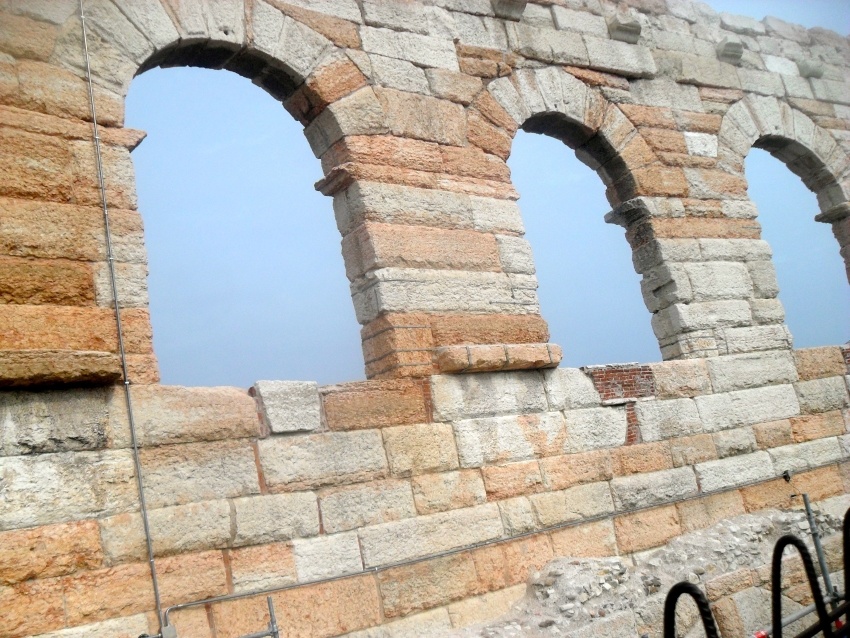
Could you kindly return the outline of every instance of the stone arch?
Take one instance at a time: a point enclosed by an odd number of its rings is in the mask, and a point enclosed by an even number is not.
[[[785,164],[816,195],[821,213],[814,218],[818,221],[832,224],[834,234],[839,242],[847,273],[850,282],[850,157],[828,131],[818,125],[805,114],[776,98],[749,94],[734,104],[723,117],[719,133],[720,154],[730,170],[742,173],[744,159],[752,147],[764,149]]]
[[[526,131],[549,135],[563,142],[575,151],[578,158],[598,174],[607,188],[606,195],[613,207],[645,192],[645,181],[659,170],[657,156],[636,128],[617,105],[608,101],[597,91],[572,75],[561,67],[548,66],[540,68],[517,69],[511,76],[497,79],[490,83],[487,88],[490,94],[510,116],[515,124],[513,134],[519,127]]]

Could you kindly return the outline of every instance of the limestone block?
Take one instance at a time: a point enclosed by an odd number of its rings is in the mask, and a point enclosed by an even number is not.
[[[352,22],[360,24],[362,21],[361,11],[356,0],[288,0],[287,4],[293,5]]]
[[[525,96],[520,94],[518,87],[514,85],[510,78],[504,77],[491,81],[487,88],[490,94],[513,120],[517,126],[521,125],[526,119],[532,115],[525,100]]]
[[[711,239],[697,239],[703,259],[710,261],[742,261],[749,262],[769,259],[772,255],[771,247],[765,240],[743,239]],[[729,211],[725,209],[723,213],[729,215]]]
[[[380,481],[361,485],[325,490],[320,494],[319,501],[323,527],[326,532],[332,534],[371,525],[407,518],[416,515],[411,487],[407,481]]]
[[[292,544],[298,581],[302,583],[327,578],[360,572],[363,568],[357,534],[353,532],[338,534],[324,535],[314,538],[294,540]]]
[[[497,18],[515,21],[519,21],[523,17],[523,13],[526,9],[527,4],[527,0],[492,0],[493,10]]]
[[[371,54],[369,58],[371,63],[372,76],[381,86],[398,90],[425,94],[429,94],[429,86],[424,71],[410,62],[403,60],[383,56],[376,54]]]
[[[538,107],[539,111],[559,112],[583,124],[587,124],[592,103],[592,96],[584,84],[571,75],[558,68],[552,67],[547,67],[542,69],[536,69],[533,75],[535,84],[543,103],[542,107]],[[530,102],[531,90],[523,90],[523,96],[526,102]],[[526,77],[518,74],[517,79]]]
[[[756,353],[749,353],[711,358],[706,361],[715,392],[725,392],[768,385],[773,385],[785,383],[794,383],[797,379],[797,373],[792,354],[788,351],[768,351]]]
[[[70,574],[78,570],[96,569],[102,566],[104,558],[97,521],[80,521],[66,524],[52,525],[20,530],[14,530],[0,533],[0,585],[9,585],[39,578],[43,579]]]
[[[749,427],[738,428],[716,432],[712,436],[718,458],[723,458],[757,451],[758,448],[754,429]]]
[[[448,611],[453,627],[461,628],[481,623],[490,622],[495,618],[499,617],[509,612],[515,604],[523,598],[526,588],[525,583],[449,604]]]
[[[625,409],[620,407],[606,407],[602,408],[591,408],[565,411],[567,435],[566,447],[573,452],[581,452],[599,448],[619,446],[625,444],[627,426]]]
[[[259,457],[267,484],[272,491],[288,491],[330,485],[344,484],[381,478],[387,474],[387,464],[379,430],[365,430],[349,432],[337,432],[289,437],[275,437],[259,441]]]
[[[564,30],[576,31],[600,37],[608,37],[608,27],[604,18],[598,15],[584,11],[573,10],[565,7],[556,5],[551,8],[556,28]]]
[[[310,73],[319,63],[325,53],[333,47],[332,43],[325,37],[298,21],[286,16],[283,25],[274,53],[274,58],[281,61],[296,74],[295,83],[308,77]]]
[[[387,126],[394,135],[458,146],[464,145],[466,134],[466,122],[462,106],[446,100],[388,89],[376,89],[377,96],[386,115]]]
[[[652,324],[656,334],[661,339],[679,333],[710,329],[718,327],[747,325],[751,320],[750,306],[745,300],[719,300],[699,302],[687,304],[675,304],[659,312],[653,316]]]
[[[137,434],[140,445],[147,446],[197,441],[210,441],[254,437],[258,435],[258,423],[255,402],[244,389],[227,387],[201,388],[189,388],[177,386],[133,385],[131,392]],[[110,397],[109,416],[110,437],[115,447],[130,446],[130,441],[124,392],[113,392]]]
[[[514,536],[534,531],[538,527],[531,502],[527,497],[519,497],[505,500],[500,500],[498,504],[502,519],[502,523],[506,534],[510,536]]]
[[[149,302],[148,298],[147,279],[148,272],[145,264],[127,264],[117,263],[116,268],[116,285],[121,308],[146,308]],[[98,306],[109,307],[114,307],[110,272],[107,264],[99,264],[94,267],[96,302]]]
[[[297,381],[258,381],[254,387],[259,410],[264,422],[272,433],[281,433],[316,431],[321,429],[321,409],[317,383]]]
[[[149,522],[155,555],[162,556],[227,547],[231,540],[231,513],[228,501],[222,499],[149,510]],[[108,563],[114,565],[129,562],[143,561],[148,558],[141,515],[134,512],[114,516],[100,520],[100,532],[103,544],[104,555]]]
[[[775,473],[779,475],[786,471],[794,473],[840,461],[843,456],[839,439],[835,437],[821,439],[774,448],[768,450],[775,467]]]
[[[701,157],[717,157],[718,147],[718,139],[716,135],[706,133],[692,132],[685,132],[684,135],[687,148],[690,155]]]
[[[601,399],[591,379],[580,369],[564,367],[543,371],[544,387],[550,410],[569,410],[579,408],[595,407],[600,405]]]
[[[630,89],[637,103],[650,106],[666,107],[698,112],[704,112],[698,89],[694,86],[681,85],[672,80],[661,78],[654,79],[642,79],[630,81]]]
[[[120,10],[135,27],[140,32],[151,42],[157,51],[161,50],[178,41],[179,35],[171,19],[162,4],[157,0],[139,0],[128,3],[121,3]]]
[[[607,19],[607,25],[609,34],[612,40],[635,44],[637,43],[641,35],[642,25],[633,12],[625,11],[618,11]]]
[[[519,207],[515,201],[494,199],[476,196],[469,196],[469,207],[471,212],[473,227],[477,230],[487,232],[502,232],[506,231],[521,234],[525,232]]]
[[[12,456],[76,450],[95,450],[108,446],[108,398],[111,391],[106,389],[76,389],[38,392],[3,392],[0,396],[0,456]]]
[[[702,431],[702,423],[694,400],[689,398],[682,398],[662,401],[640,401],[635,404],[635,411],[640,428],[643,441],[655,441],[695,434]]]
[[[542,527],[614,513],[614,505],[608,483],[603,481],[576,486],[565,490],[531,495],[530,497],[538,523]]]
[[[812,78],[819,79],[823,77],[825,68],[821,60],[804,59],[797,61],[797,70],[800,76],[804,78]]]
[[[381,134],[387,131],[383,108],[371,87],[365,87],[352,94],[342,98],[330,105],[305,128],[305,135],[316,157],[320,157],[336,142],[346,135],[364,135]]]
[[[545,413],[472,419],[453,422],[461,468],[478,467],[482,465],[529,459],[539,456],[548,456],[563,453],[566,440],[566,435],[563,415],[557,411]]]
[[[146,60],[153,52],[153,47],[148,39],[140,32],[135,27],[115,4],[106,2],[91,2],[86,8],[86,27],[126,54],[128,58],[140,64]]]
[[[286,542],[232,549],[229,553],[234,593],[245,593],[295,584],[297,580],[295,565],[291,544]]]
[[[772,261],[754,261],[746,263],[752,281],[756,297],[770,299],[778,296],[779,290],[775,269]]]
[[[132,456],[129,450],[97,452],[68,452],[60,454],[46,454],[33,457],[20,456],[0,458],[0,471],[4,484],[4,505],[0,512],[0,530],[30,527],[116,514],[136,507],[138,497]]]
[[[403,619],[390,622],[372,628],[354,632],[347,634],[348,638],[405,638],[416,634],[427,635],[431,634],[436,635],[449,633],[453,627],[446,607],[440,607],[424,612],[404,617]],[[495,616],[487,616],[491,618]]]
[[[508,41],[505,29],[505,23],[501,20],[494,19],[485,14],[475,11],[480,15],[472,15],[462,12],[453,12],[456,34],[452,37],[458,39],[460,43],[476,47],[491,48],[502,51],[508,49]]]
[[[675,500],[695,496],[699,490],[692,467],[680,467],[680,468],[637,474],[625,477],[614,478],[611,482],[611,489],[616,509],[620,511],[662,504]]]
[[[750,302],[754,322],[758,324],[775,324],[784,322],[785,318],[784,308],[780,300],[776,299],[755,299]]]
[[[140,452],[147,503],[150,508],[260,493],[260,488],[253,447],[246,441],[221,441],[208,443],[195,443],[146,448]]]
[[[458,457],[451,425],[446,423],[433,423],[403,426],[388,428],[382,430],[386,452],[391,473],[395,476],[404,477],[431,472],[440,472],[458,468]]]
[[[748,299],[753,296],[753,285],[746,267],[742,264],[731,262],[716,261],[693,264],[685,264],[684,268],[690,280],[695,301],[712,301],[718,299]]]
[[[496,235],[499,252],[499,256],[503,272],[513,273],[530,274],[535,274],[535,267],[530,243],[525,238],[508,235]]]
[[[402,3],[390,5],[379,0],[365,0],[362,4],[363,19],[367,25],[374,27],[383,27],[400,31],[406,31],[428,35],[428,23],[422,20],[421,6],[417,3]]]
[[[691,397],[702,394],[707,394],[712,392],[710,379],[705,361],[697,359],[692,360],[670,361],[648,365],[651,369],[656,390],[656,396],[661,399],[672,398]]]
[[[633,262],[636,272],[642,274],[663,263],[697,261],[701,261],[700,247],[696,239],[655,239],[644,244],[633,252]]]
[[[363,50],[367,52],[407,61],[423,67],[430,67],[443,68],[453,71],[459,70],[456,52],[451,41],[415,33],[394,31],[382,28],[375,28],[366,26],[360,29]]]
[[[509,44],[512,50],[528,58],[556,64],[565,64],[585,66],[588,62],[587,50],[580,34],[549,29],[541,29],[525,24],[509,24],[507,28]]]
[[[741,86],[744,91],[756,93],[762,95],[783,97],[785,92],[781,77],[772,73],[752,69],[742,68],[738,68],[738,74]]]
[[[497,505],[489,504],[424,516],[363,528],[358,532],[365,568],[369,568],[435,554],[445,551],[500,537],[503,533],[501,518]]]
[[[652,78],[657,74],[658,70],[650,50],[642,46],[631,44],[627,41],[619,42],[615,40],[597,38],[586,34],[583,39],[586,46],[590,68],[623,76],[629,78]]]
[[[147,614],[140,613],[135,615],[105,620],[72,628],[63,629],[46,633],[39,633],[39,638],[135,638],[146,633],[150,630]]]
[[[466,105],[470,104],[477,94],[483,89],[482,79],[465,74],[438,68],[425,69],[425,74],[432,94],[436,97],[443,98]]]
[[[778,385],[699,397],[694,398],[706,431],[712,432],[733,427],[778,420],[796,416],[800,413],[800,406],[792,385]]]
[[[819,413],[848,407],[848,392],[841,376],[830,377],[807,381],[801,381],[795,384],[796,391],[802,413]]]
[[[233,544],[237,546],[258,544],[319,535],[319,512],[315,494],[311,492],[255,496],[238,498],[233,500],[236,530]]]
[[[462,470],[460,471],[422,475],[412,479],[413,496],[418,514],[430,514],[449,510],[469,507],[486,502],[486,495],[484,483],[478,470]]]
[[[503,414],[523,414],[546,411],[547,406],[541,374],[537,372],[513,372],[509,373],[488,373],[465,375],[441,375],[432,377],[432,396],[434,417],[434,421],[450,421],[467,418]]]
[[[846,373],[847,368],[841,348],[836,346],[797,349],[793,353],[797,370],[801,380],[806,381],[815,379],[842,375]]]
[[[673,263],[660,265],[645,272],[641,282],[641,290],[645,304],[651,312],[655,312],[672,304],[683,302],[687,303],[693,300],[693,292],[690,279],[684,265]]]
[[[767,34],[765,27],[761,22],[749,17],[725,13],[720,13],[720,23],[723,28],[742,35],[758,36]]]
[[[717,331],[718,339],[722,341],[725,351],[731,354],[743,352],[750,352],[764,350],[791,349],[792,339],[787,327],[783,325],[768,325],[766,326],[758,326],[735,328],[725,328]]]
[[[776,476],[770,455],[765,450],[749,454],[730,457],[698,464],[694,468],[703,492],[709,492],[725,489],[750,482],[768,480]]]
[[[740,63],[744,50],[743,42],[737,36],[729,35],[723,38],[717,45],[717,56],[720,61],[732,64],[736,64]]]

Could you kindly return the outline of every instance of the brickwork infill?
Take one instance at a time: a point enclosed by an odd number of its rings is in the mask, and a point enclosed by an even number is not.
[[[328,637],[392,622],[429,623],[448,614],[450,628],[471,620],[463,605],[485,605],[494,615],[512,599],[530,571],[556,556],[603,556],[644,551],[685,533],[742,513],[794,506],[792,494],[807,492],[815,502],[846,493],[850,405],[843,349],[835,347],[632,366],[486,373],[363,382],[322,387],[307,382],[259,382],[250,395],[235,388],[132,387],[154,546],[165,604],[292,585],[299,587],[274,595],[292,625],[311,635]],[[0,469],[7,478],[6,505],[0,515],[0,625],[9,637],[48,634],[69,626],[108,632],[117,617],[133,628],[148,622],[152,600],[122,393],[109,388],[0,393]],[[195,636],[235,636],[262,628],[264,596],[174,614],[179,631]],[[787,469],[794,476],[791,487],[780,477]],[[348,580],[314,583],[342,575]],[[39,614],[30,613],[37,594]]]
[[[332,198],[369,378],[422,377],[435,373],[543,369],[557,365],[561,356],[540,313],[534,262],[506,161],[517,129],[546,134],[562,140],[601,177],[614,210],[606,219],[624,226],[648,311],[665,361],[791,348],[770,254],[747,194],[743,160],[753,146],[764,148],[786,163],[819,198],[819,221],[831,225],[848,269],[848,125],[847,39],[825,29],[807,30],[772,18],[762,22],[721,14],[688,0],[627,3],[622,12],[609,0],[578,8],[546,4],[509,4],[480,0],[420,2],[389,8],[374,2],[227,0],[215,10],[159,0],[143,4],[117,0],[89,15],[94,93],[99,115],[107,202],[112,212],[119,292],[135,383],[157,382],[156,359],[151,355],[144,244],[130,154],[145,134],[123,128],[123,101],[133,76],[156,65],[220,67],[252,78],[299,121],[325,175],[316,188]],[[14,0],[0,11],[0,137],[3,141],[0,242],[0,335],[0,385],[111,384],[120,373],[115,330],[109,324],[111,299],[77,8],[70,0],[39,7]]]

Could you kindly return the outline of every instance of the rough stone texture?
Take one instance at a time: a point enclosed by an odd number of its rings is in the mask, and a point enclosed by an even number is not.
[[[321,424],[320,403],[317,384],[313,382],[285,381],[259,381],[254,386],[260,413],[271,432],[279,433],[320,430]]]
[[[334,533],[415,516],[414,497],[409,484],[404,481],[386,481],[342,488],[332,488],[320,494],[320,506],[323,526],[326,532]]]

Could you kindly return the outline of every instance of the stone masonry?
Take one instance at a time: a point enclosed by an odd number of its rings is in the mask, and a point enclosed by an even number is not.
[[[850,349],[845,346],[793,350],[771,260],[746,188],[743,160],[753,145],[771,151],[816,194],[821,210],[815,221],[831,224],[850,276],[850,40],[830,31],[718,13],[688,0],[85,0],[121,316],[157,570],[164,607],[242,592],[253,596],[178,610],[169,616],[182,638],[230,638],[261,630],[267,621],[264,591],[271,590],[286,636],[379,638],[447,633],[496,616],[521,597],[529,575],[555,557],[638,562],[682,536],[745,515],[800,506],[790,494],[806,492],[820,508],[846,502],[850,478]],[[132,637],[158,632],[125,404],[94,151],[77,0],[0,0],[0,638]],[[326,176],[315,186],[332,200],[361,335],[368,381],[324,387],[301,381],[260,381],[251,389],[162,387],[151,343],[142,212],[137,210],[131,153],[145,134],[123,128],[123,101],[133,76],[159,66],[194,65],[237,72],[265,89],[299,120]],[[534,264],[506,161],[519,128],[559,138],[601,177],[612,208],[605,220],[623,226],[664,362],[565,369],[538,307]],[[718,613],[732,613],[727,594],[713,600]]]

